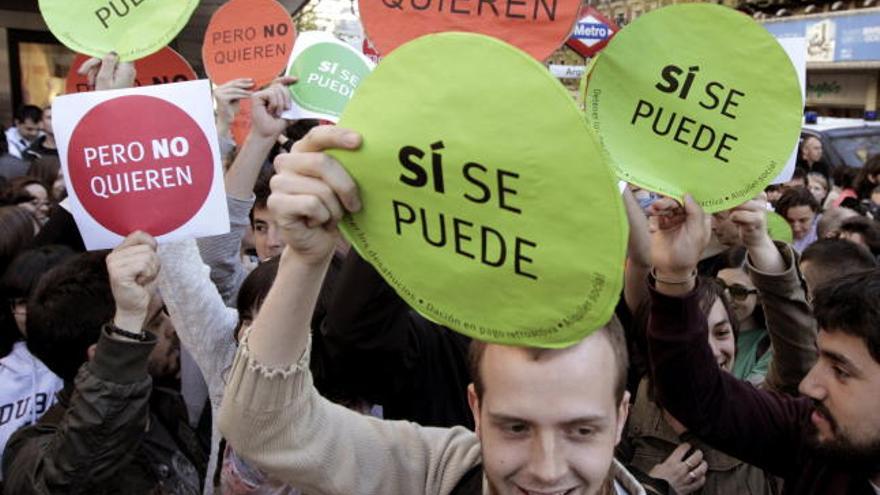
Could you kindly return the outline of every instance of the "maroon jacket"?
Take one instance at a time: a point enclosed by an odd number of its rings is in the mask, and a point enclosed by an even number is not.
[[[805,397],[794,397],[759,389],[724,372],[717,365],[707,340],[707,323],[694,292],[682,298],[664,296],[651,289],[652,302],[648,331],[648,342],[652,372],[662,404],[669,412],[709,445],[728,454],[784,478],[784,494],[839,495],[876,495],[869,482],[867,473],[854,472],[850,467],[822,456],[810,443],[812,425],[810,418],[813,408],[811,400]]]

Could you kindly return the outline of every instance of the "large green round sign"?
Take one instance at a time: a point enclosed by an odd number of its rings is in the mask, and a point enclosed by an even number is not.
[[[545,68],[526,53],[496,39],[477,34],[445,33],[421,37],[394,50],[363,82],[345,110],[338,125],[363,133],[363,146],[358,152],[333,152],[358,183],[364,207],[360,213],[345,218],[341,229],[361,255],[368,259],[407,302],[427,318],[477,339],[501,343],[546,347],[569,346],[609,321],[621,291],[627,233],[624,209],[616,180],[604,160],[571,96]]]
[[[122,61],[133,61],[147,56],[166,46],[184,27],[198,4],[198,0],[151,0],[147,1],[119,0],[39,0],[40,13],[51,31],[65,46],[76,52],[95,57],[101,57],[114,50]]]
[[[802,110],[800,87],[793,65],[780,44],[762,26],[735,10],[712,4],[682,4],[659,9],[642,16],[619,32],[596,60],[587,80],[586,116],[620,178],[650,190],[678,198],[689,192],[706,211],[714,212],[734,207],[757,195],[782,170],[798,137]]]

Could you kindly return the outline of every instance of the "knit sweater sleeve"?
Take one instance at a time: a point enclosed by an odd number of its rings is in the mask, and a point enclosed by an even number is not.
[[[234,331],[238,323],[237,310],[226,307],[217,289],[211,281],[208,268],[202,261],[195,240],[186,240],[161,246],[159,252],[162,267],[159,278],[159,287],[181,343],[192,355],[206,380],[212,398],[222,394],[224,383],[222,377],[223,371],[231,364],[235,351]]]
[[[309,365],[310,346],[296,364],[287,369],[268,369],[250,356],[246,337],[240,347],[231,371],[219,418],[220,429],[238,454],[273,477],[313,495],[380,494],[401,493],[448,494],[468,470],[480,462],[479,442],[473,433],[461,426],[449,429],[424,427],[405,421],[387,421],[360,414],[330,402],[319,395],[313,386]]]

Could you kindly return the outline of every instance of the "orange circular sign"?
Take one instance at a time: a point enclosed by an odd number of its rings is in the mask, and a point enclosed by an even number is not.
[[[427,34],[450,31],[481,33],[498,38],[523,50],[539,60],[544,61],[567,40],[578,17],[581,0],[359,0],[360,15],[367,34],[382,56],[386,56],[397,47],[411,40]]]
[[[275,0],[231,0],[220,7],[213,15],[207,29],[202,47],[202,58],[205,69],[212,82],[219,85],[237,78],[253,78],[258,88],[270,82],[285,68],[290,56],[296,35],[294,26],[286,9]]]
[[[190,81],[198,79],[196,74],[188,62],[176,51],[167,46],[149,56],[134,61],[136,72],[135,86],[147,86],[168,83]],[[86,76],[76,73],[82,64],[90,58],[85,55],[77,54],[67,76],[65,94],[93,91],[94,87],[89,85]]]

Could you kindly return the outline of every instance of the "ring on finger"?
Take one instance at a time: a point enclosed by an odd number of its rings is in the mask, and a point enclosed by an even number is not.
[[[687,475],[689,479],[691,482],[695,481],[697,477],[696,476],[693,471],[688,471]]]

